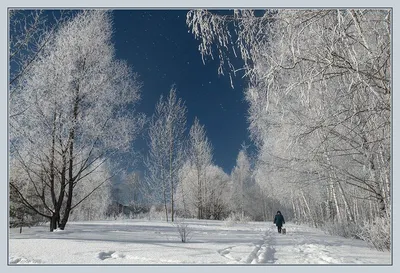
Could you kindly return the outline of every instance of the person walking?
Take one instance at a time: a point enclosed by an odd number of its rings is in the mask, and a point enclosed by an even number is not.
[[[280,211],[277,211],[277,215],[276,213],[274,220],[274,223],[277,227],[278,229],[278,233],[281,233],[282,227],[284,223],[285,225],[285,221],[283,216]]]

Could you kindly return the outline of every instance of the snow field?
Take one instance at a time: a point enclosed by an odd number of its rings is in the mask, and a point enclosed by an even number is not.
[[[158,221],[130,220],[120,220],[118,221],[72,222],[68,224],[66,230],[50,233],[47,226],[24,228],[21,235],[18,229],[10,229],[9,240],[9,264],[130,264],[134,265],[141,264],[391,264],[391,256],[389,252],[380,252],[372,249],[363,241],[327,235],[321,231],[309,227],[286,223],[287,235],[278,234],[275,226],[270,223],[260,222],[252,222],[245,224],[238,224],[228,227],[223,221],[197,220],[187,220],[191,229],[191,239],[186,243],[181,242],[176,228],[170,223]]]

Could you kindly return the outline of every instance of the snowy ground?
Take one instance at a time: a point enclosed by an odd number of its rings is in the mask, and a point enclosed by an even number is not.
[[[369,248],[366,242],[327,235],[321,231],[305,226],[286,224],[287,235],[278,234],[275,226],[269,223],[261,223],[253,222],[245,224],[236,224],[229,227],[225,222],[217,221],[193,220],[187,221],[191,230],[191,239],[186,243],[181,243],[176,227],[168,223],[157,221],[133,220],[114,221],[82,222],[68,223],[66,230],[50,233],[47,226],[24,228],[20,235],[19,229],[11,229],[9,236],[9,264],[95,264],[365,264],[369,265],[376,264],[384,265],[391,264],[391,257],[390,252],[380,252]]]

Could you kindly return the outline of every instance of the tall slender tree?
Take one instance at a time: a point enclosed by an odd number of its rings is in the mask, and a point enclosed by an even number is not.
[[[196,198],[197,218],[202,220],[205,216],[205,195],[207,191],[206,174],[208,166],[212,164],[212,149],[211,144],[208,139],[203,125],[201,125],[196,117],[192,126],[190,130],[189,137],[189,159],[191,163],[195,170],[196,180],[195,188]]]
[[[234,187],[232,199],[234,203],[235,210],[240,212],[242,219],[243,219],[245,215],[245,211],[248,211],[246,207],[248,202],[250,189],[251,185],[251,169],[250,162],[247,155],[246,149],[243,144],[242,147],[238,154],[235,167],[232,171],[231,175],[231,179],[233,183]]]
[[[169,96],[165,100],[162,95],[156,106],[156,110],[149,128],[149,144],[150,150],[147,162],[148,170],[148,179],[154,199],[160,201],[161,197],[164,206],[167,222],[168,220],[168,208],[170,208],[171,214],[171,221],[174,221],[175,203],[175,196],[178,180],[178,171],[183,166],[184,160],[184,150],[185,138],[184,134],[186,129],[186,107],[181,99],[177,98],[174,86],[169,92]]]

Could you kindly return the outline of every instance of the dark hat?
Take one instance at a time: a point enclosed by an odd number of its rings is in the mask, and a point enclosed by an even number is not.
[[[279,211],[277,211],[277,214],[281,214],[281,212]]]

